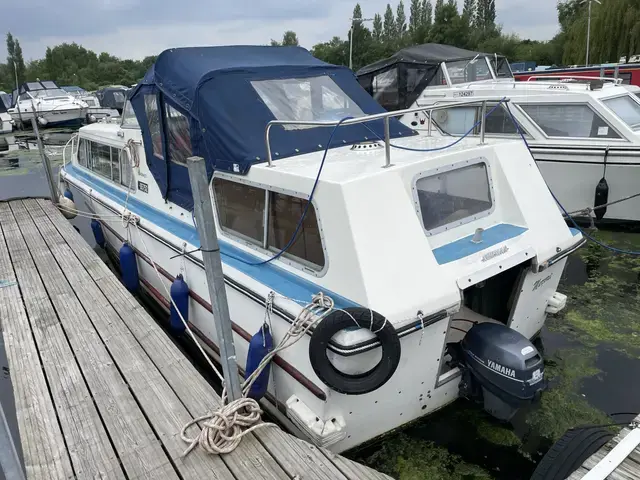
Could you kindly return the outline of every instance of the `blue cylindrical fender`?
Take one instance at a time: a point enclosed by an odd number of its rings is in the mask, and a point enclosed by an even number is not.
[[[91,224],[91,228],[93,232],[96,243],[98,245],[102,248],[105,248],[106,242],[102,228],[100,223],[97,219],[92,219]]]
[[[64,192],[63,194],[64,196],[65,197],[73,201],[74,199],[73,195],[70,189],[67,187]]]
[[[265,323],[255,335],[250,339],[245,372],[245,380],[256,370],[260,363],[273,348],[273,339],[268,325]],[[270,362],[259,375],[251,387],[248,393],[248,397],[259,400],[266,394],[269,382]]]
[[[124,242],[119,252],[120,265],[122,274],[122,279],[124,284],[129,291],[133,293],[137,292],[139,288],[139,276],[138,272],[135,252],[127,242]]]
[[[171,299],[173,300],[170,310],[170,328],[176,335],[185,331],[185,326],[180,317],[179,312],[187,323],[188,321],[189,299],[189,289],[188,285],[184,280],[182,275],[180,273],[176,278],[172,284],[170,290]],[[178,310],[175,309],[177,305]]]

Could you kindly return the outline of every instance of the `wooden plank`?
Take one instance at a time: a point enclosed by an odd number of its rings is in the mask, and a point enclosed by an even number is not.
[[[147,418],[182,478],[187,479],[212,478],[230,480],[235,478],[220,457],[207,455],[203,450],[196,450],[186,458],[181,458],[186,446],[180,437],[180,428],[193,418],[135,338],[116,311],[112,308],[110,301],[100,290],[73,252],[78,245],[69,246],[49,218],[36,202],[24,202],[41,235],[41,240],[46,243],[72,288],[86,293],[78,299],[106,346],[134,395],[144,411]],[[124,317],[131,316],[131,305],[137,305],[134,309],[140,315],[143,311],[128,292],[123,290],[127,305]],[[157,332],[164,336],[159,327],[153,323],[154,329],[145,329],[144,336],[152,336]],[[186,358],[178,353],[171,361],[187,362]],[[190,434],[197,434],[198,428],[192,427]],[[165,351],[157,351],[162,356],[167,360]],[[83,240],[74,232],[76,240]],[[116,279],[111,275],[100,279],[110,278]]]
[[[190,413],[192,418],[199,417],[220,406],[220,397],[211,386],[149,315],[110,272],[105,264],[77,234],[69,224],[55,222],[56,228],[72,248],[78,259],[97,283],[104,295],[120,315],[123,321],[128,327]],[[224,461],[236,478],[242,479],[246,478],[270,480],[291,478],[268,453],[252,434],[244,438],[240,448],[222,457]],[[39,204],[50,217],[56,218],[59,214],[49,202]],[[188,446],[182,442],[182,450]]]
[[[10,202],[11,209],[42,278],[44,285],[57,313],[92,393],[122,464],[129,478],[153,478],[153,472],[163,469],[171,462],[162,449],[154,433],[110,355],[48,247],[40,235],[39,230],[42,226],[36,227],[21,201]],[[168,478],[178,478],[175,472],[171,476],[170,469],[166,469]]]
[[[582,466],[572,473],[572,475],[566,480],[579,480],[583,478],[589,471],[590,470]]]
[[[16,227],[11,223],[12,215],[7,205],[0,202],[0,280],[4,281],[0,289],[0,318],[7,358],[12,375],[17,420],[21,439],[26,475],[28,479],[67,479],[74,475],[64,443],[64,439],[56,418],[56,412],[50,399],[48,389],[34,340],[30,330],[27,315],[5,240],[5,235],[14,235]]]
[[[21,291],[31,327],[42,362],[58,417],[77,479],[112,478],[120,478],[124,475],[114,451],[69,344],[34,263],[13,216],[9,215],[2,223],[8,229],[5,238]]]
[[[126,291],[120,282],[111,275],[107,276],[102,273],[107,267],[77,234],[68,223],[54,222],[59,232],[72,247],[77,257],[89,272],[93,272],[100,277],[94,278],[108,298],[112,300],[113,307],[121,313],[122,318],[139,340],[146,351],[174,387],[194,416],[199,416],[219,405],[219,397],[189,362],[163,365],[161,359],[156,357],[158,352],[178,349],[162,332],[154,339],[155,343],[147,339],[147,332],[155,322],[145,312],[138,310],[135,315],[126,315],[127,311],[133,306],[127,298],[123,298]],[[263,448],[256,447],[261,454],[269,453],[290,478],[299,477],[312,480],[344,479],[348,477],[322,453],[320,449],[283,432],[275,428],[266,428],[254,432]],[[48,201],[37,201],[48,215],[54,218],[60,214]],[[234,461],[239,452],[237,451],[224,457],[229,467],[240,467],[242,460]],[[243,445],[252,441],[251,436],[246,436]],[[350,461],[344,458],[343,464],[348,465]],[[186,386],[183,382],[186,378],[190,380]],[[377,478],[389,478],[384,476]]]
[[[321,449],[322,453],[350,480],[393,480],[389,476],[368,467],[325,449]]]

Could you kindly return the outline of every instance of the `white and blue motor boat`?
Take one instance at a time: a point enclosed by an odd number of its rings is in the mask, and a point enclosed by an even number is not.
[[[557,289],[568,255],[584,243],[581,233],[566,226],[526,146],[519,141],[464,139],[449,148],[450,138],[424,137],[391,116],[363,90],[350,70],[317,60],[301,47],[233,47],[176,48],[163,52],[143,80],[132,91],[120,123],[98,123],[81,128],[70,145],[72,159],[60,173],[76,199],[82,198],[99,221],[108,250],[117,254],[126,240],[135,253],[141,289],[166,310],[170,307],[169,288],[180,273],[189,286],[188,324],[211,357],[218,358],[218,342],[196,227],[186,159],[194,155],[206,159],[238,364],[244,369],[251,338],[268,320],[275,344],[279,342],[307,303],[320,293],[332,299],[334,306],[302,339],[276,356],[262,406],[298,435],[340,453],[440,409],[461,396],[475,400],[496,417],[509,420],[520,407],[535,401],[545,388],[543,358],[532,342],[541,330],[549,313],[558,313],[567,301]]]
[[[36,119],[40,127],[78,127],[84,123],[88,107],[86,103],[57,86],[54,81],[36,81],[23,83],[18,90],[13,91],[13,106],[8,110],[11,115],[14,125],[19,126],[23,124],[30,128],[32,118]]]

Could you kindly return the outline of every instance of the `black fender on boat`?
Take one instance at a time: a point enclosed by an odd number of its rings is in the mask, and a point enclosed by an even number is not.
[[[371,310],[362,308],[349,308],[333,311],[318,324],[312,334],[309,346],[310,361],[314,371],[321,381],[333,390],[348,395],[360,395],[374,391],[381,387],[391,378],[398,366],[401,354],[401,347],[398,335],[392,324],[381,315]],[[382,350],[382,356],[377,365],[367,372],[354,375],[347,374],[340,371],[332,364],[327,355],[327,348],[332,337],[341,330],[354,326],[354,321],[360,328],[369,329],[378,337]]]

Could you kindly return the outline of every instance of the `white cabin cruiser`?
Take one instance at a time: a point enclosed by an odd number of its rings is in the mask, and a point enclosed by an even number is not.
[[[204,157],[209,174],[238,364],[244,368],[253,334],[268,331],[278,343],[307,303],[319,292],[331,298],[335,305],[299,342],[276,355],[261,404],[275,416],[307,439],[337,452],[352,448],[445,406],[461,395],[479,402],[493,415],[507,421],[521,406],[535,401],[544,389],[543,359],[531,342],[543,326],[547,315],[563,308],[567,298],[556,291],[568,255],[585,242],[580,233],[566,226],[529,152],[522,142],[491,140],[482,146],[469,138],[446,150],[428,152],[450,140],[423,136],[392,118],[362,89],[349,69],[320,62],[300,47],[187,47],[165,51],[131,94],[120,124],[98,123],[81,128],[71,145],[73,159],[60,172],[74,196],[82,196],[100,221],[92,224],[97,241],[112,252],[133,251],[135,275],[123,275],[130,290],[141,288],[168,312],[170,286],[187,282],[188,323],[212,357],[217,358],[218,343],[192,209],[194,204],[185,160],[192,155]]]
[[[517,82],[512,80],[508,64],[502,57],[438,45],[428,44],[412,48],[410,60],[402,50],[389,59],[362,69],[358,74],[360,83],[389,110],[462,102],[472,99],[485,102],[484,111],[491,112],[485,126],[485,138],[521,138],[510,115],[510,111],[524,134],[545,180],[554,194],[568,212],[578,212],[575,217],[585,219],[593,215],[602,222],[624,223],[640,221],[640,194],[640,175],[640,87],[621,84],[621,80],[613,78],[557,77],[531,77],[535,81]],[[447,136],[481,135],[479,120],[483,111],[483,104],[456,106],[448,110],[439,110],[430,120],[425,112],[415,112],[400,117],[401,121],[427,135]],[[493,109],[503,99],[509,99],[508,110],[505,104]],[[607,206],[602,206],[628,197],[632,198]]]
[[[20,86],[20,89],[13,92],[13,104],[9,112],[15,125],[19,126],[23,122],[28,128],[31,124],[31,119],[35,117],[40,127],[67,127],[80,126],[85,120],[88,105],[57,86],[54,81],[38,81],[32,82],[26,82]]]

